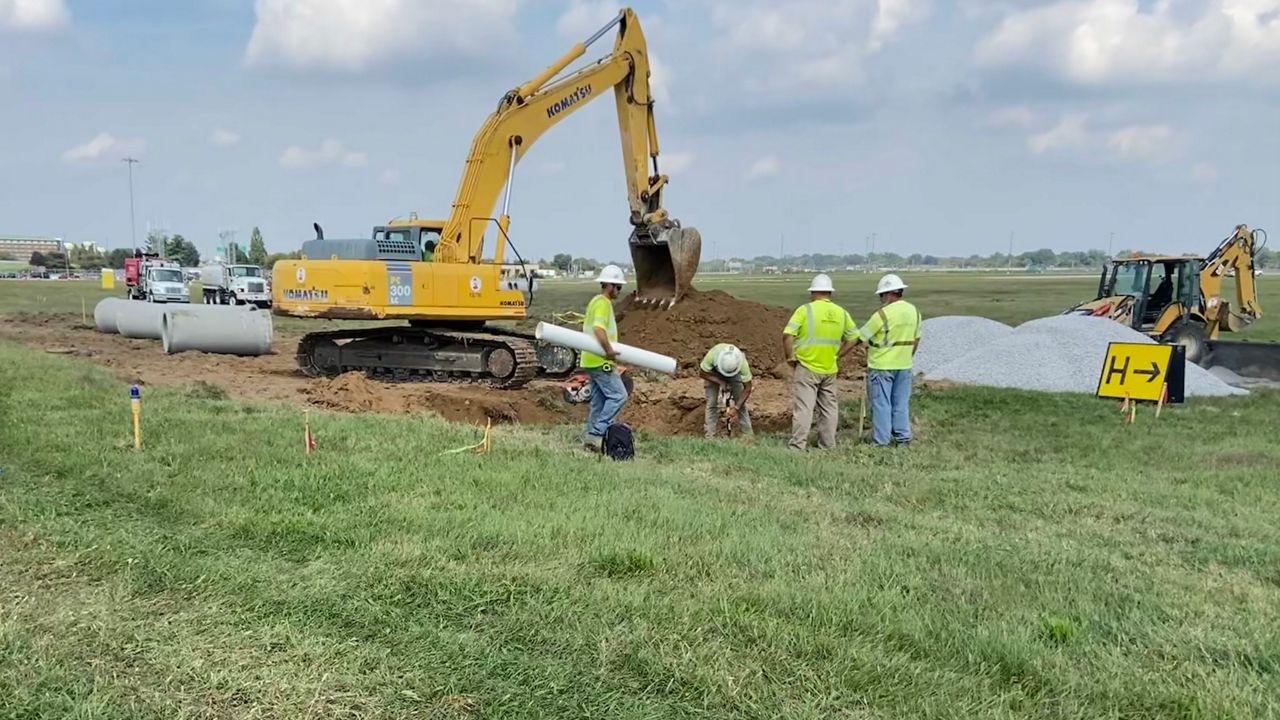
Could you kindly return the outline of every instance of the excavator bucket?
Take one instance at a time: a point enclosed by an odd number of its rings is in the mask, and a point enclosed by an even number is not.
[[[700,261],[701,239],[699,232],[693,228],[682,228],[677,226],[663,229],[656,234],[650,233],[634,232],[629,242],[637,280],[637,298],[639,302],[658,304],[668,307],[683,298],[690,289]]]

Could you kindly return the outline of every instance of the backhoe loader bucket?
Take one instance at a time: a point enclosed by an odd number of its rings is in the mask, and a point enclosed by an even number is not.
[[[701,237],[695,228],[666,227],[657,232],[636,230],[632,235],[629,242],[637,280],[637,300],[642,303],[652,303],[668,307],[683,298],[690,289],[700,261]]]

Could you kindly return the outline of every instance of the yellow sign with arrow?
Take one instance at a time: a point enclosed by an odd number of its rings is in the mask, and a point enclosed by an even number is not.
[[[1100,374],[1096,396],[1102,398],[1141,400],[1159,402],[1163,394],[1167,393],[1166,402],[1180,404],[1183,400],[1185,377],[1185,348],[1179,345],[1113,342],[1109,344]]]

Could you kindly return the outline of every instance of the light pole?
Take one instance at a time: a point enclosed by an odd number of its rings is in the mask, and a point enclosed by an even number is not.
[[[128,167],[130,206],[131,230],[131,236],[135,252],[138,247],[136,240],[136,228],[134,204],[134,196],[132,176],[132,169],[133,165],[141,161],[131,157],[127,157],[122,159]]]

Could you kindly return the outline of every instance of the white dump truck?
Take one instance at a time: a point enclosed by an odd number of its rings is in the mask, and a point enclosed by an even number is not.
[[[208,304],[232,304],[237,305],[252,304],[265,309],[272,306],[270,282],[262,268],[256,265],[236,264],[216,264],[200,268],[200,278],[203,289],[203,303]]]

